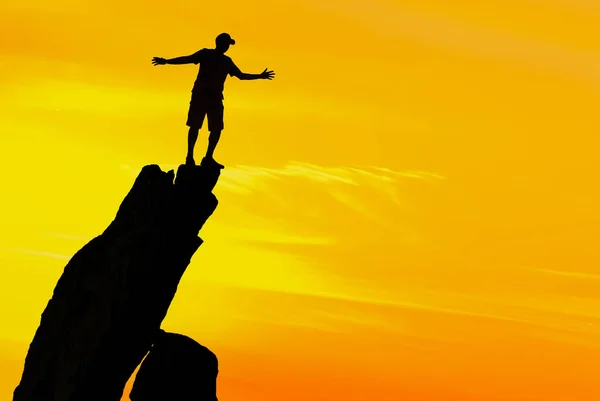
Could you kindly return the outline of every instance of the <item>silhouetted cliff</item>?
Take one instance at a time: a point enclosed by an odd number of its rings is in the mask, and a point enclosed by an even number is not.
[[[196,166],[179,166],[176,179],[173,171],[164,172],[154,164],[143,168],[129,193],[122,203],[114,220],[102,234],[92,240],[76,253],[68,263],[43,314],[27,355],[21,381],[14,393],[13,401],[119,401],[125,384],[151,346],[175,294],[178,284],[192,257],[202,242],[197,233],[217,206],[217,199],[211,192],[219,177],[219,170]]]

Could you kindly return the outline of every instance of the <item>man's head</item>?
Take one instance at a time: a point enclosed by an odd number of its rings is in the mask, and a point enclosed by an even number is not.
[[[234,45],[235,44],[235,40],[233,40],[229,34],[225,33],[220,33],[216,38],[216,50],[221,51],[219,52],[224,53],[229,49],[230,45]]]

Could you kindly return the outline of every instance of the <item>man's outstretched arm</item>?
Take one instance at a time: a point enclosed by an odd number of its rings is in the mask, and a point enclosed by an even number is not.
[[[197,63],[196,59],[193,54],[188,56],[184,56],[168,59],[163,58],[159,57],[154,57],[152,60],[152,64],[156,66],[157,65],[162,65],[169,64],[174,65],[193,64]]]
[[[239,70],[234,73],[234,76],[241,80],[249,80],[266,79],[270,80],[274,78],[275,74],[274,71],[269,71],[266,69],[260,74],[252,74],[244,73],[240,71]]]

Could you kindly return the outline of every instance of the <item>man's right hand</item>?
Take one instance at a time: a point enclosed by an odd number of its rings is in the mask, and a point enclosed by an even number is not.
[[[271,80],[273,79],[275,74],[273,70],[269,71],[266,69],[260,74],[260,78],[263,79],[267,79]]]
[[[167,64],[167,62],[165,58],[159,57],[155,57],[152,59],[152,63],[154,66],[159,65],[163,65]]]

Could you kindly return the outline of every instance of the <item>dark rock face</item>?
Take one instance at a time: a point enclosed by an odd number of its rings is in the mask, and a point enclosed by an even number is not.
[[[179,166],[176,180],[173,171],[164,172],[155,164],[143,168],[129,193],[121,204],[115,219],[101,235],[93,239],[74,255],[67,265],[44,312],[26,357],[22,378],[14,393],[13,401],[119,401],[126,383],[153,343],[177,289],[178,284],[193,255],[203,241],[198,236],[199,230],[215,210],[218,202],[211,192],[219,178],[219,170],[196,166]]]

